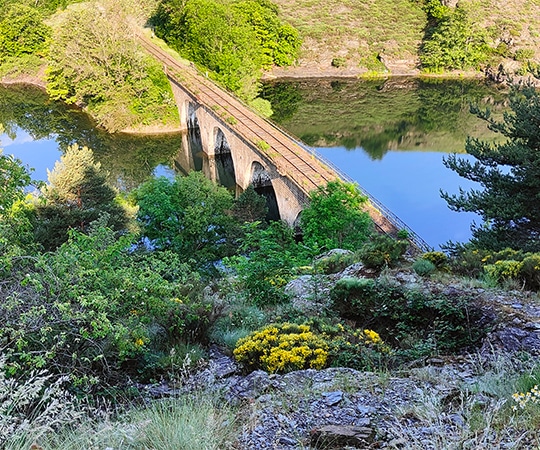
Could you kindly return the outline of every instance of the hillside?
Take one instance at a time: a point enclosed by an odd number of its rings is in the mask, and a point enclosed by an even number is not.
[[[273,74],[279,76],[354,75],[368,71],[382,72],[387,71],[395,75],[419,73],[419,52],[428,27],[428,17],[423,8],[423,2],[411,0],[373,0],[369,2],[358,0],[341,1],[331,0],[323,4],[309,0],[274,0],[279,6],[282,17],[300,31],[303,41],[300,57],[296,66],[291,68],[274,70]],[[473,1],[459,2],[469,11],[469,15],[480,29],[487,31],[488,43],[494,54],[490,65],[495,66],[502,62],[515,71],[523,62],[514,59],[529,59],[538,61],[540,57],[540,1],[514,0],[509,2],[500,0]],[[457,1],[443,2],[455,7]]]

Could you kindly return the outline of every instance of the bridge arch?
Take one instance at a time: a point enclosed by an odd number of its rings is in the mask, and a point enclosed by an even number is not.
[[[268,209],[267,218],[269,220],[280,220],[281,218],[278,201],[270,175],[266,169],[258,162],[256,161],[252,163],[251,170],[251,183],[258,194],[263,196],[266,200],[266,205]]]
[[[215,161],[216,179],[220,184],[229,189],[236,189],[237,184],[234,161],[232,156],[231,147],[224,133],[221,128],[215,126],[213,134],[213,152]]]

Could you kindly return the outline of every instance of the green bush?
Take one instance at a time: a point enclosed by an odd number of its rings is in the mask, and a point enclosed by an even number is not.
[[[388,236],[384,235],[375,235],[360,249],[359,254],[360,259],[364,264],[367,267],[379,270],[385,267],[391,267],[397,263],[404,254],[409,244],[408,241],[402,240],[395,240]]]
[[[358,257],[352,253],[334,253],[335,254],[315,260],[313,267],[316,271],[321,272],[325,274],[334,274],[339,272],[358,261]]]
[[[18,4],[14,4],[7,10],[7,14],[0,20],[0,62],[7,57],[18,57],[23,55],[36,54],[43,56],[48,48],[51,35],[51,30],[48,26],[44,24],[40,13],[37,9],[27,6]]]
[[[432,24],[428,30],[420,51],[420,58],[423,68],[430,71],[437,72],[444,70],[465,69],[477,69],[480,64],[486,61],[490,52],[487,42],[487,32],[473,19],[474,15],[461,4],[453,9],[446,6],[442,6],[438,0],[430,1],[426,8]]]
[[[338,68],[346,66],[346,59],[343,57],[336,57],[332,59],[331,64],[332,67]]]
[[[534,57],[535,52],[533,49],[527,48],[525,49],[519,49],[515,51],[514,58],[515,60],[521,62],[525,62],[529,60]]]
[[[157,35],[165,40],[182,55],[209,70],[212,77],[242,97],[250,100],[255,98],[259,89],[258,82],[263,67],[292,64],[296,58],[300,47],[300,40],[296,30],[279,19],[277,7],[269,1],[240,0],[234,1],[204,0],[163,0],[152,19]]]
[[[204,342],[212,316],[212,305],[202,300],[202,286],[198,276],[174,254],[169,252],[132,253],[133,238],[125,236],[117,240],[111,230],[103,228],[91,229],[88,235],[72,232],[69,240],[54,252],[36,256],[32,259],[12,257],[10,272],[2,279],[7,293],[0,307],[3,324],[0,333],[7,369],[12,374],[23,374],[33,368],[47,368],[51,373],[68,374],[75,389],[86,389],[97,383],[105,385],[125,378],[125,374],[136,377],[157,377],[166,367],[156,368],[156,355],[168,354],[171,348],[183,342]]]
[[[424,259],[419,259],[414,262],[412,267],[415,272],[419,275],[425,277],[429,276],[437,270],[436,266],[431,261]]]
[[[299,370],[308,368],[321,369],[327,365],[328,351],[328,345],[326,341],[311,331],[309,325],[299,325],[287,323],[269,325],[262,329],[251,334],[245,338],[239,340],[233,353],[236,359],[240,363],[249,371],[261,369],[271,373],[284,373],[294,370]]]
[[[392,350],[381,338],[378,333],[373,330],[367,329],[356,329],[341,323],[334,324],[325,319],[316,318],[306,322],[310,326],[312,330],[318,332],[327,341],[329,346],[328,353],[329,366],[334,367],[348,367],[360,370],[369,370],[380,369],[386,366],[392,354]]]
[[[288,299],[283,289],[295,272],[295,267],[307,265],[309,257],[304,248],[295,242],[292,228],[282,222],[273,222],[265,229],[260,228],[260,223],[246,224],[245,229],[245,235],[241,249],[244,255],[230,257],[224,260],[225,264],[237,272],[240,282],[248,294],[250,302],[258,306],[283,303]]]
[[[352,250],[358,249],[366,240],[371,233],[373,225],[368,213],[362,209],[367,200],[360,192],[355,184],[338,181],[334,181],[311,192],[309,205],[301,213],[301,225],[304,243],[311,248],[331,250],[337,248]]]
[[[540,254],[536,253],[525,257],[522,261],[520,267],[519,276],[527,288],[536,291],[540,290]]]
[[[489,278],[499,284],[506,280],[517,279],[521,269],[522,264],[520,261],[508,260],[498,260],[493,264],[489,264],[484,266],[484,271]]]
[[[430,352],[443,351],[452,351],[476,345],[486,333],[486,325],[483,321],[484,315],[474,301],[464,296],[455,296],[451,294],[431,294],[395,286],[379,281],[364,279],[344,278],[337,283],[331,291],[332,307],[343,319],[351,320],[360,328],[369,328],[379,330],[392,345],[406,350],[406,342],[431,344],[425,347]]]
[[[446,254],[442,252],[433,251],[431,252],[427,252],[422,255],[422,259],[429,261],[438,269],[444,268],[448,263],[448,258]]]

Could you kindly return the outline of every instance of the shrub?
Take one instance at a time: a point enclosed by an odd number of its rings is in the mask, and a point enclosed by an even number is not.
[[[325,257],[315,260],[313,266],[316,270],[325,274],[332,274],[337,273],[343,270],[347,267],[355,263],[358,259],[356,255],[352,253],[334,253],[329,256]]]
[[[294,267],[305,265],[307,260],[304,250],[294,241],[293,230],[282,222],[273,222],[265,229],[261,229],[258,223],[245,225],[245,237],[241,249],[248,256],[237,256],[225,259],[225,264],[235,269],[243,286],[247,292],[252,303],[259,306],[263,305],[283,303],[287,298],[283,288],[292,277]]]
[[[436,271],[436,266],[431,261],[424,259],[419,259],[414,262],[412,267],[415,272],[419,275],[423,277],[426,277],[430,275]]]
[[[527,48],[523,48],[525,49],[519,49],[515,51],[514,58],[515,60],[521,62],[525,62],[534,57],[535,52],[533,49]]]
[[[484,266],[484,270],[489,279],[493,280],[499,284],[506,280],[515,279],[517,278],[520,272],[522,264],[521,262],[512,260],[498,260],[493,264],[489,264]]]
[[[355,184],[338,181],[334,181],[311,192],[309,205],[301,213],[301,225],[304,241],[309,247],[329,250],[338,248],[356,251],[366,240],[372,231],[372,222],[368,213],[362,210],[367,200],[360,192]]]
[[[384,334],[389,342],[404,349],[409,341],[413,344],[432,342],[425,348],[429,351],[452,351],[477,344],[487,331],[487,326],[483,312],[472,300],[463,295],[432,294],[390,285],[380,281],[365,279],[342,278],[331,291],[332,307],[343,319],[352,320],[359,328],[373,328]]]
[[[390,267],[399,261],[405,252],[409,244],[408,241],[402,240],[397,240],[385,235],[376,235],[360,249],[359,254],[360,259],[365,265],[367,267],[379,270],[385,267]]]
[[[391,353],[390,347],[380,338],[379,334],[374,331],[369,329],[359,330],[346,330],[343,334],[336,336],[329,341],[329,356],[330,366],[335,367],[348,367],[359,370],[371,370],[379,368],[385,364]]]
[[[133,241],[128,235],[117,241],[112,230],[98,227],[87,235],[71,232],[70,240],[54,252],[31,259],[12,257],[12,267],[3,280],[4,300],[0,305],[0,315],[3,319],[0,335],[7,366],[11,374],[22,374],[35,367],[48,369],[52,373],[69,374],[74,388],[86,388],[98,381],[107,384],[119,379],[119,373],[148,377],[150,365],[152,378],[167,367],[156,367],[156,358],[181,342],[205,341],[207,328],[211,325],[212,305],[201,300],[202,287],[198,277],[171,252],[135,253],[130,251]]]
[[[238,341],[237,346],[233,352],[236,360],[244,366],[249,371],[261,369],[271,373],[281,373],[308,368],[321,369],[327,365],[328,351],[328,344],[322,338],[311,331],[309,325],[299,325],[288,323],[272,324]]]
[[[448,264],[448,258],[446,254],[442,252],[433,251],[431,252],[427,252],[422,255],[422,259],[429,261],[438,269],[442,268]]]
[[[331,66],[337,68],[344,67],[346,64],[346,58],[342,57],[334,57],[331,62]]]
[[[522,260],[519,272],[519,276],[520,278],[528,289],[536,290],[540,290],[540,254],[537,253],[527,256]]]
[[[330,295],[333,305],[333,309],[339,313],[341,317],[348,318],[357,318],[357,311],[364,311],[365,317],[369,317],[373,315],[379,299],[379,293],[382,293],[382,290],[378,289],[378,284],[374,280],[368,279],[348,277],[344,277],[337,282],[331,290]],[[367,322],[362,325],[367,327]]]
[[[9,7],[6,15],[0,21],[0,61],[6,57],[14,56],[17,57],[29,54],[43,54],[47,50],[51,33],[51,29],[43,22],[41,14],[37,9],[23,5],[14,4]],[[3,8],[6,7],[4,3]]]

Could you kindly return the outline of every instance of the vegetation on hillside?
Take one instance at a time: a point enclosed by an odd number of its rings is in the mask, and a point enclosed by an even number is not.
[[[280,20],[277,7],[269,0],[243,0],[239,1],[207,0],[189,0],[185,2],[174,0],[162,0],[151,22],[155,28],[156,35],[161,37],[184,56],[209,71],[213,78],[244,99],[253,100],[258,94],[258,81],[262,73],[262,69],[275,65],[282,66],[292,64],[296,59],[300,43],[298,33],[294,28]]]

